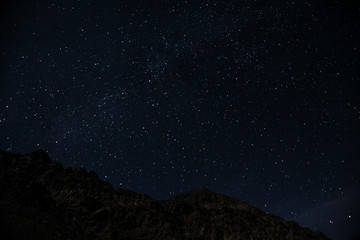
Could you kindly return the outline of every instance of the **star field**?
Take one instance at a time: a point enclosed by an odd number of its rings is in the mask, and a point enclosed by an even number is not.
[[[359,236],[360,125],[360,97],[359,93],[360,69],[360,12],[332,2],[298,1],[208,1],[196,2],[188,1],[147,3],[143,1],[51,1],[31,0],[5,4],[1,12],[0,61],[0,149],[16,152],[29,152],[40,148],[46,150],[53,160],[61,162],[64,166],[79,167],[94,171],[116,188],[124,188],[147,194],[156,199],[167,199],[179,193],[202,187],[238,198],[266,211],[324,233],[334,239],[351,239]]]

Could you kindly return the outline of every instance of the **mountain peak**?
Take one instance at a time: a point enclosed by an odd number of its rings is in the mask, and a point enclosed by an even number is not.
[[[188,193],[178,195],[168,201],[156,201],[145,195],[121,189],[116,190],[109,184],[99,179],[96,173],[80,169],[63,168],[59,163],[52,162],[46,152],[41,150],[23,155],[0,151],[0,230],[6,239],[176,239],[281,239],[329,239],[320,232],[313,232],[293,222],[288,222],[278,217],[264,213],[260,210],[234,198],[213,192],[205,188],[197,189]]]

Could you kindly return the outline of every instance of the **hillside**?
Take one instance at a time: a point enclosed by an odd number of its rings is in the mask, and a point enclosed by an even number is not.
[[[177,239],[257,239],[261,240],[302,239],[328,239],[324,234],[300,227],[296,222],[289,222],[277,217],[263,212],[239,200],[204,189],[195,190],[189,193],[179,195],[166,201],[155,201],[148,196],[121,189],[116,190],[110,184],[100,180],[96,173],[81,169],[63,168],[61,164],[52,161],[44,151],[39,150],[32,153],[21,155],[0,151],[0,226],[1,236],[5,239]]]

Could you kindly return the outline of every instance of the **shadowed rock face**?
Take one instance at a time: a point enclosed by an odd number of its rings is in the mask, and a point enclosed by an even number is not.
[[[83,169],[65,169],[58,163],[52,162],[46,153],[40,150],[32,153],[21,155],[0,151],[0,229],[2,238],[7,239],[250,239],[268,240],[295,239],[328,239],[324,234],[300,227],[296,222],[288,222],[278,217],[267,214],[239,200],[204,189],[200,189],[186,194],[182,194],[166,201],[156,201],[143,194],[139,194],[126,190],[114,190],[110,184],[100,180],[94,172],[88,172]]]

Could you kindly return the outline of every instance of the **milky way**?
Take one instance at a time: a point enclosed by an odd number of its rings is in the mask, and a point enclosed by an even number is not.
[[[205,1],[194,3],[183,1],[174,4],[167,1],[152,3],[141,1],[123,2],[84,1],[30,0],[4,4],[1,14],[0,111],[0,148],[15,152],[29,152],[40,148],[46,150],[52,159],[61,162],[64,166],[79,167],[94,171],[117,188],[124,188],[147,194],[156,199],[167,199],[179,193],[202,187],[238,198],[266,211],[320,231],[335,239],[345,239],[357,236],[360,219],[359,201],[360,89],[360,12],[331,2],[299,1]]]

